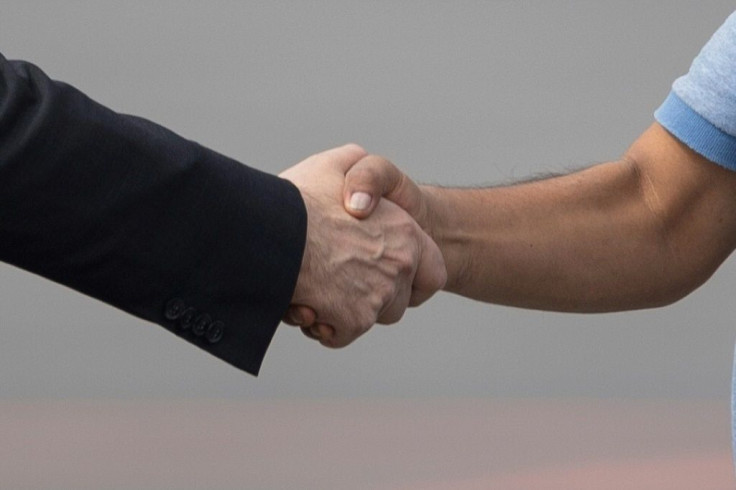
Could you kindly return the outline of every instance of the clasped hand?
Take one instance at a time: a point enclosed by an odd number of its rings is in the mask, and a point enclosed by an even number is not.
[[[329,347],[346,346],[377,323],[390,324],[400,320],[408,306],[420,305],[445,285],[447,275],[443,258],[438,247],[407,212],[392,202],[378,199],[374,202],[359,202],[370,196],[360,193],[352,204],[363,212],[359,219],[345,211],[345,174],[360,162],[371,162],[371,168],[391,165],[380,157],[369,155],[358,145],[347,145],[314,155],[279,175],[295,184],[301,192],[308,214],[308,226],[304,254],[291,306],[284,319],[288,323],[299,326],[306,335]]]

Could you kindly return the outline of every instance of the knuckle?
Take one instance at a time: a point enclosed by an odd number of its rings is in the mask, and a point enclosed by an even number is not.
[[[417,261],[417,255],[414,250],[409,247],[402,247],[401,249],[397,250],[392,257],[393,273],[393,277],[407,277],[412,275],[416,269]]]
[[[376,320],[378,312],[381,306],[378,305],[379,301],[372,301],[370,304],[366,305],[362,308],[352,324],[352,328],[349,334],[354,337],[367,330]]]
[[[352,337],[352,340],[356,339],[356,338],[370,330],[375,323],[376,319],[372,320],[364,323],[365,324],[359,325],[358,333],[356,331],[356,335]]]
[[[414,259],[411,255],[407,254],[399,260],[398,265],[398,272],[400,276],[408,276],[412,274],[415,269],[414,265]]]
[[[345,147],[351,151],[355,151],[357,153],[366,153],[365,149],[360,145],[352,142],[346,144]]]
[[[432,296],[427,296],[429,297],[416,298],[414,297],[410,300],[409,305],[411,307],[416,307],[421,305],[431,297]]]
[[[366,159],[372,166],[377,167],[384,169],[393,166],[389,160],[382,156],[377,154],[370,154]]]
[[[351,335],[352,338],[356,338],[363,333],[371,328],[372,325],[376,322],[378,314],[378,309],[371,306],[370,308],[366,308],[360,316],[355,323],[355,328],[352,330]]]
[[[349,344],[349,340],[348,342],[346,342],[336,339],[320,339],[319,343],[325,347],[332,349],[338,349],[344,347]]]
[[[396,295],[397,291],[397,287],[394,283],[388,282],[379,287],[378,293],[380,300],[380,308],[388,304],[393,300]]]
[[[374,188],[380,183],[380,175],[372,168],[360,164],[350,170],[347,178],[350,184],[363,187]]]
[[[385,325],[388,325],[396,323],[400,321],[404,314],[405,310],[399,311],[391,311],[391,312],[381,316],[378,320],[378,323]]]
[[[443,267],[437,276],[435,285],[437,290],[444,288],[447,282],[448,276],[446,269]]]
[[[346,188],[352,191],[362,190],[373,185],[372,182],[368,178],[367,173],[364,169],[355,167],[347,171],[345,179],[345,184]]]

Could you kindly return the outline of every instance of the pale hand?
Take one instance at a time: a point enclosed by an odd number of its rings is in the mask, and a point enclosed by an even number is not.
[[[407,306],[421,303],[444,286],[446,279],[445,265],[438,247],[409,215],[398,206],[385,200],[373,206],[371,217],[359,220],[346,213],[342,203],[346,171],[366,156],[363,149],[353,144],[318,153],[279,175],[299,187],[307,209],[308,229],[304,255],[292,302],[310,308],[291,309],[292,322],[304,327],[305,332],[330,348],[346,346],[376,323],[395,323],[402,317]],[[300,311],[301,318],[294,319],[294,311]]]

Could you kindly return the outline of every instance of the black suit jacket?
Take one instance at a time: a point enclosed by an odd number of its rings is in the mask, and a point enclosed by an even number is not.
[[[306,212],[299,192],[291,183],[243,165],[143,119],[114,112],[98,104],[67,84],[50,80],[40,69],[26,62],[8,61],[0,55],[0,260],[51,279],[163,327],[237,367],[256,375],[276,327],[292,296],[301,261],[306,231]]]

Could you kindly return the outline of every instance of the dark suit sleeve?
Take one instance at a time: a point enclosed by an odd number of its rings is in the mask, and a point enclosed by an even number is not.
[[[8,61],[0,55],[0,259],[98,299],[145,320],[154,322],[240,369],[257,374],[273,334],[291,298],[301,262],[306,232],[306,213],[299,191],[289,182],[245,166],[141,118],[118,114],[92,101],[71,86],[50,80],[41,70],[26,62]]]

